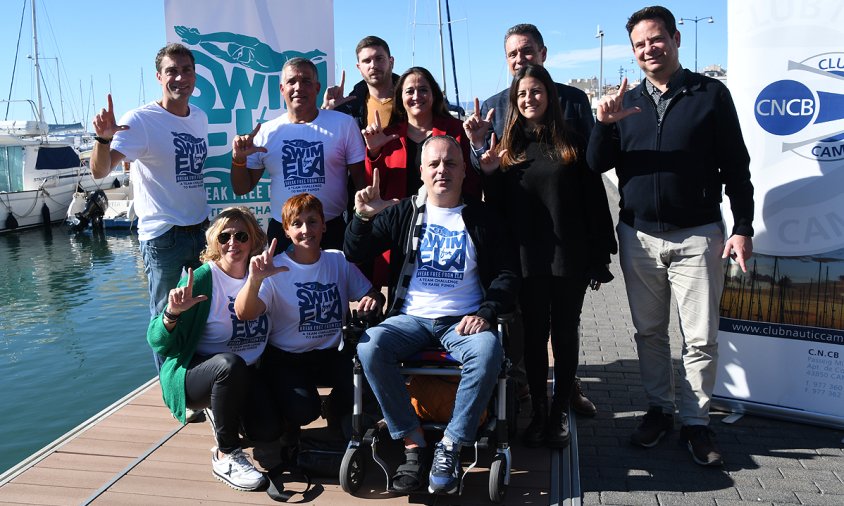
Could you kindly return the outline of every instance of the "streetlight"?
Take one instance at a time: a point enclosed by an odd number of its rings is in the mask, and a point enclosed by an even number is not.
[[[598,99],[602,98],[603,92],[603,44],[604,32],[600,28],[600,24],[597,27],[597,32],[595,37],[600,39],[600,55],[599,78],[599,84]]]
[[[699,21],[707,20],[705,21],[710,24],[714,23],[713,17],[709,16],[703,16],[705,17],[685,18],[680,18],[677,24],[683,25],[686,21],[690,21],[695,23],[695,72],[698,73],[698,64],[697,57],[698,53],[697,49],[698,43],[698,29],[697,25]]]

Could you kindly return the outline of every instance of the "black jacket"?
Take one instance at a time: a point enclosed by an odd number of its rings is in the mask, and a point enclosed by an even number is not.
[[[605,189],[601,176],[588,168],[584,157],[585,141],[578,141],[578,158],[575,163],[567,164],[549,157],[547,144],[531,135],[525,150],[525,160],[509,168],[506,172],[498,171],[484,179],[485,200],[501,213],[503,222],[507,224],[513,241],[519,245],[522,277],[538,276],[587,277],[608,281],[612,277],[606,270],[612,254],[617,253],[617,245]]]
[[[366,106],[369,96],[368,84],[364,80],[360,80],[354,87],[351,93],[355,98],[339,106],[335,110],[351,116],[357,121],[360,128],[362,129],[366,128],[368,116]],[[400,76],[396,74],[392,74],[392,81],[394,84],[398,82]]]
[[[413,238],[419,236],[422,227],[417,225],[417,216],[424,211],[424,187],[417,196],[405,198],[400,203],[382,211],[370,221],[364,221],[355,216],[346,229],[344,252],[351,262],[366,262],[385,250],[390,249],[390,271],[389,275],[391,300],[388,316],[398,315],[404,304],[406,291],[411,279],[400,279],[406,261],[415,262],[416,252],[413,247]],[[503,233],[504,228],[496,222],[495,214],[480,201],[468,201],[462,211],[462,216],[469,235],[476,249],[478,273],[484,297],[476,314],[494,326],[498,315],[512,311],[517,297],[520,281],[515,250],[512,243]]]
[[[750,160],[730,93],[721,82],[683,69],[670,85],[681,87],[671,101],[660,125],[655,105],[643,84],[624,94],[623,108],[639,107],[641,111],[613,124],[596,124],[587,149],[587,162],[594,171],[603,172],[615,167],[619,181],[620,201],[620,220],[633,228],[645,232],[662,232],[697,226],[721,221],[722,186],[729,197],[735,224],[731,233],[746,236],[753,236],[752,220],[754,211],[753,192],[749,169]]]

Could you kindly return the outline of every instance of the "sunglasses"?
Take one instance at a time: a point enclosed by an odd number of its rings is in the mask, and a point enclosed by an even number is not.
[[[221,232],[217,237],[218,242],[221,244],[227,244],[230,240],[233,235],[236,241],[240,243],[245,243],[249,240],[249,236],[247,232],[243,231],[239,231],[233,234],[228,232]]]

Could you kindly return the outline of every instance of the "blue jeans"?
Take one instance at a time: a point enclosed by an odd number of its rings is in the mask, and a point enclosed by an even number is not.
[[[159,314],[167,304],[169,291],[176,287],[184,272],[189,267],[195,269],[200,266],[199,255],[206,246],[204,231],[200,225],[189,227],[172,227],[162,235],[148,241],[140,241],[140,248],[144,264],[144,270],[148,279],[150,300],[149,304],[151,319]]]
[[[404,377],[399,373],[398,362],[403,359],[428,346],[441,344],[463,367],[452,417],[445,430],[445,437],[462,445],[470,445],[474,443],[481,414],[487,405],[492,393],[502,366],[503,354],[496,332],[491,330],[465,336],[457,333],[455,329],[462,317],[446,317],[430,319],[405,315],[398,315],[387,319],[379,325],[367,330],[357,347],[358,356],[363,366],[365,374],[380,405],[392,438],[401,439],[416,430],[420,424],[411,404]]]
[[[174,226],[162,235],[148,241],[140,241],[140,248],[148,281],[150,314],[152,319],[163,311],[168,301],[169,291],[177,286],[183,272],[189,267],[195,269],[201,265],[199,258],[200,253],[204,250],[206,244],[204,232],[204,226],[200,224],[189,227]],[[156,371],[160,370],[164,358],[153,352]]]

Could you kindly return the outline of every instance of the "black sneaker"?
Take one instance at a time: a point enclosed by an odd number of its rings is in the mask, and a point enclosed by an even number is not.
[[[695,463],[704,466],[721,466],[723,462],[721,454],[713,440],[714,433],[708,426],[700,425],[685,425],[681,427],[681,442],[684,442],[689,450]]]
[[[458,491],[460,476],[462,469],[460,463],[460,446],[453,443],[447,446],[442,440],[436,444],[433,460],[429,477],[429,492],[433,494],[452,494]]]
[[[663,412],[661,407],[651,407],[644,416],[641,423],[631,436],[631,443],[640,446],[648,448],[652,447],[659,443],[662,437],[673,430],[673,414],[667,414]]]

